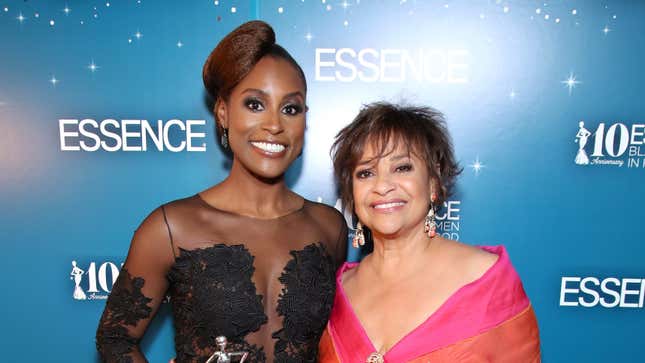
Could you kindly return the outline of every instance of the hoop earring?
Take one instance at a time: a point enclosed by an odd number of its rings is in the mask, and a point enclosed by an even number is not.
[[[222,128],[222,131],[220,139],[221,144],[224,149],[227,149],[229,145],[228,140],[227,130],[226,128]]]
[[[355,233],[352,242],[352,246],[355,248],[359,248],[359,246],[361,246],[365,245],[365,239],[363,230],[362,225],[360,221],[358,221]]]
[[[430,208],[426,217],[425,216],[424,231],[430,239],[436,236],[436,232],[437,226],[435,218],[436,210],[435,203],[437,198],[435,193],[433,192],[431,195]]]

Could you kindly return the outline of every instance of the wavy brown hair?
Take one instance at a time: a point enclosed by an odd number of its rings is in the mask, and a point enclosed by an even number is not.
[[[354,205],[352,190],[353,186],[353,173],[363,154],[366,146],[369,142],[378,153],[375,158],[379,159],[396,150],[399,145],[403,145],[413,154],[425,161],[430,176],[438,185],[439,190],[437,203],[441,205],[452,193],[456,179],[462,170],[455,158],[452,142],[442,113],[430,107],[408,106],[379,102],[364,106],[354,120],[337,134],[331,150],[335,174],[339,187],[343,205],[352,209]]]

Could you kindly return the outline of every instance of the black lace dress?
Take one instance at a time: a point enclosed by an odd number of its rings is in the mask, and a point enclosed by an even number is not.
[[[250,352],[247,362],[316,362],[318,341],[326,325],[334,297],[336,268],[345,260],[347,229],[343,216],[332,208],[322,204],[306,201],[300,209],[282,217],[268,220],[243,216],[216,209],[197,196],[170,203],[154,211],[136,231],[126,261],[107,302],[96,336],[97,347],[103,360],[109,362],[146,362],[137,344],[166,294],[170,296],[174,318],[176,362],[205,362],[216,349],[215,337],[223,335],[228,338],[230,349]]]

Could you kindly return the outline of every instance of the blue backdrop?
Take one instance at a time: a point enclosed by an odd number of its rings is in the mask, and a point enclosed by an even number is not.
[[[538,314],[544,362],[641,361],[645,280],[643,228],[645,197],[645,71],[645,3],[633,1],[380,1],[354,0],[198,1],[187,3],[167,1],[62,1],[0,0],[0,238],[4,255],[0,276],[3,287],[0,319],[4,361],[95,362],[94,334],[106,297],[126,253],[132,233],[145,215],[163,202],[190,195],[223,179],[228,164],[215,141],[213,120],[206,105],[200,70],[209,52],[225,34],[244,21],[259,18],[273,24],[279,41],[302,65],[309,81],[307,138],[304,155],[289,173],[290,186],[307,198],[337,205],[328,153],[334,134],[354,117],[361,105],[378,99],[431,105],[445,113],[463,171],[456,195],[446,204],[441,225],[444,235],[472,244],[505,244]],[[169,307],[165,306],[147,333],[143,345],[150,362],[164,362],[174,355]]]

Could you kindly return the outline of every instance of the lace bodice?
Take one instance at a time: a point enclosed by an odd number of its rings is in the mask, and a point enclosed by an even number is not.
[[[154,211],[142,224],[135,234],[126,262],[109,298],[97,334],[97,346],[103,360],[111,362],[144,362],[137,343],[165,295],[169,295],[174,315],[176,362],[204,362],[216,350],[215,337],[221,335],[228,337],[229,349],[250,352],[247,362],[316,362],[318,341],[329,317],[335,290],[335,270],[345,258],[347,230],[344,220],[338,212],[328,206],[306,201],[300,209],[282,217],[266,220],[243,216],[216,209],[197,196],[170,203]]]

